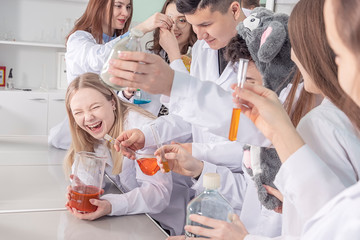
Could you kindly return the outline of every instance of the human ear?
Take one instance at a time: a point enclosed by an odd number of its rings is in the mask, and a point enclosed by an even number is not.
[[[114,99],[112,99],[111,102],[113,110],[114,112],[116,109],[116,103]]]
[[[243,19],[245,19],[245,17],[244,13],[243,13],[240,5],[239,2],[235,1],[230,5],[231,14],[232,13],[234,17],[234,21],[235,19],[236,21],[241,17]]]

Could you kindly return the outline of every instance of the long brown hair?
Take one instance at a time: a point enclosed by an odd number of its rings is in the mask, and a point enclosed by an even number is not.
[[[350,99],[341,88],[337,79],[337,68],[335,62],[335,56],[328,43],[326,37],[323,13],[323,9],[325,0],[302,0],[297,3],[292,12],[289,21],[289,34],[292,47],[295,54],[304,68],[307,72],[318,89],[336,106],[340,109],[360,128],[360,107],[350,109],[344,107],[344,102]],[[295,92],[300,81],[300,75],[296,74],[291,91],[285,105],[295,127],[299,122],[301,117],[303,116],[315,106],[314,95],[303,90],[296,104],[294,109],[292,109]]]
[[[113,90],[110,89],[99,80],[99,75],[94,73],[85,73],[74,79],[69,85],[66,93],[65,102],[66,109],[69,120],[70,130],[72,138],[72,142],[65,158],[64,165],[65,172],[69,175],[74,159],[74,154],[81,151],[94,152],[94,146],[100,143],[99,140],[95,139],[88,133],[78,126],[72,113],[70,103],[73,96],[80,89],[89,88],[94,89],[100,93],[109,101],[114,101],[115,105],[115,109],[113,113],[115,116],[115,120],[113,125],[109,132],[109,135],[114,136],[119,136],[124,129],[124,120],[130,110],[136,111],[151,119],[156,118],[152,114],[141,108],[133,104],[121,101]],[[113,164],[113,174],[119,174],[122,169],[122,165],[123,155],[115,151],[113,147],[110,146],[110,143],[107,143],[108,148],[111,149],[111,153]]]
[[[109,25],[108,28],[109,32],[111,32],[112,26],[112,20],[114,4],[115,0],[90,0],[85,11],[81,17],[76,21],[74,27],[66,37],[66,42],[71,34],[78,30],[86,31],[92,34],[98,44],[102,44],[103,38],[103,28],[102,28],[105,16],[106,16],[106,11],[109,11],[108,18]],[[119,36],[127,32],[131,23],[133,12],[133,0],[130,0],[131,8],[130,16],[126,22],[124,28],[115,30],[115,35]]]
[[[146,47],[148,50],[153,52],[158,55],[161,52],[162,48],[159,42],[160,38],[160,32],[159,28],[156,28],[154,31],[153,40],[150,41],[146,43]],[[180,51],[181,54],[186,54],[188,50],[189,47],[192,47],[197,40],[197,37],[195,33],[192,28],[191,26],[190,28],[190,35],[188,41]],[[176,1],[177,0],[166,0],[162,8],[161,13],[165,14],[167,8],[169,4],[174,3],[175,5]]]

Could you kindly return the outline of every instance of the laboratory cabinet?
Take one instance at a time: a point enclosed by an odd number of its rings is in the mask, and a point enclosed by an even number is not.
[[[65,91],[47,92],[19,91],[17,90],[2,90],[0,93],[0,117],[1,121],[0,128],[0,136],[11,135],[46,135],[49,133],[49,129],[56,125],[64,119],[66,115],[65,104]]]
[[[88,0],[2,0],[0,10],[0,66],[6,66],[7,69],[13,68],[13,75],[15,82],[15,87],[19,88],[42,89],[56,89],[59,85],[58,70],[62,64],[59,60],[59,53],[65,52],[65,38],[72,28],[75,22],[82,14],[86,8]]]

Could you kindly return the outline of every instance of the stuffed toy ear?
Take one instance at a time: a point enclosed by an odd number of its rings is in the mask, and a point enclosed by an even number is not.
[[[277,55],[280,51],[286,39],[286,31],[284,27],[281,23],[277,21],[272,21],[267,28],[263,33],[261,38],[260,47],[257,55],[260,61],[263,62],[267,63],[273,60]]]

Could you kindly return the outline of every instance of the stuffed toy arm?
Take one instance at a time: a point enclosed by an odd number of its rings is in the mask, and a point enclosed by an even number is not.
[[[279,207],[283,204],[279,199],[272,195],[267,192],[263,185],[267,185],[277,189],[273,182],[278,171],[281,165],[281,162],[274,148],[258,147],[259,146],[244,145],[244,157],[243,162],[246,170],[252,178],[256,185],[258,192],[258,197],[260,202],[268,209],[273,210],[278,207]]]

